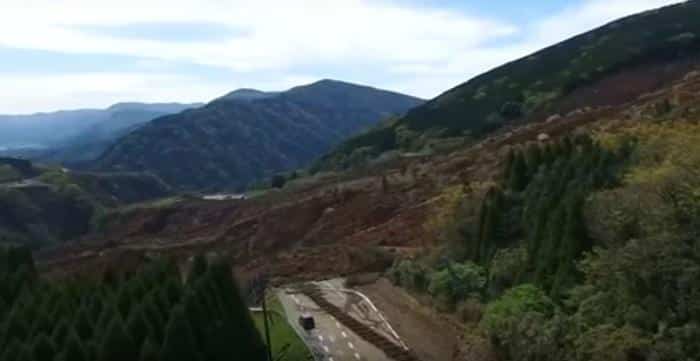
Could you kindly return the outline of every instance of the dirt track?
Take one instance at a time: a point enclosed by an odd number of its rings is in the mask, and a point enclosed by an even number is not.
[[[422,361],[447,361],[454,360],[458,352],[459,336],[463,333],[458,326],[438,314],[433,310],[420,304],[412,297],[403,290],[394,286],[384,277],[371,284],[358,287],[356,288],[366,294],[375,304],[387,318],[389,322],[402,338],[406,342]]]

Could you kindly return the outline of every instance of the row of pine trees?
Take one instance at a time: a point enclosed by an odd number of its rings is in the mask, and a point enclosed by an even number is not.
[[[618,152],[613,152],[601,146],[585,135],[569,137],[545,145],[533,144],[523,148],[513,150],[508,157],[501,185],[489,190],[482,205],[477,240],[468,250],[470,258],[481,263],[487,263],[499,249],[511,246],[520,240],[525,240],[529,263],[519,276],[519,282],[532,282],[558,296],[577,281],[575,262],[584,251],[590,250],[592,245],[586,234],[583,212],[584,199],[594,190],[609,187],[615,184],[622,164],[626,157],[624,147]]]
[[[49,282],[38,277],[29,251],[21,248],[0,249],[0,361],[197,361],[266,360],[265,348],[231,273],[231,265],[221,260],[209,262],[203,256],[196,257],[188,275],[183,278],[175,262],[165,259],[151,260],[140,272],[131,274],[106,272],[99,281],[85,279]]]

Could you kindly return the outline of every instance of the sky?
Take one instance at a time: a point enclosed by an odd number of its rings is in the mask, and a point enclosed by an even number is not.
[[[678,2],[672,0],[322,0],[0,0],[0,114],[19,114],[81,108],[104,108],[114,103],[128,101],[159,102],[205,102],[238,88],[281,90],[327,78],[364,84],[427,98],[432,98],[480,73],[621,17]]]

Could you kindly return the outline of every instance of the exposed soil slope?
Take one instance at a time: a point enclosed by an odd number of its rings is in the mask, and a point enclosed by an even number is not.
[[[426,157],[409,157],[335,176],[244,201],[186,201],[160,207],[135,208],[108,216],[102,233],[92,235],[80,242],[44,252],[40,255],[46,270],[58,275],[103,266],[112,262],[124,262],[123,257],[132,257],[136,261],[146,253],[165,252],[186,258],[205,249],[230,253],[241,274],[252,276],[261,273],[286,280],[323,278],[386,267],[392,252],[415,252],[436,242],[436,235],[426,230],[425,223],[434,210],[433,205],[446,187],[492,180],[499,176],[504,158],[510,146],[549,139],[579,131],[614,130],[644,121],[664,103],[670,103],[690,120],[700,112],[700,72],[689,73],[671,85],[617,107],[583,108],[565,115],[542,117],[541,121],[515,128],[506,129],[472,146],[453,153]]]

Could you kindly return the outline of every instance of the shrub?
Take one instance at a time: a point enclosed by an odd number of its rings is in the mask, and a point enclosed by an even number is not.
[[[285,185],[286,181],[285,177],[282,175],[278,174],[278,175],[273,176],[270,181],[270,183],[271,187],[276,188],[281,188]]]
[[[501,338],[507,334],[519,320],[527,314],[533,313],[547,316],[552,315],[555,309],[554,303],[542,290],[531,284],[524,284],[507,291],[497,300],[487,305],[481,324],[493,337]]]
[[[420,291],[424,291],[427,287],[427,274],[428,270],[421,264],[411,260],[406,259],[395,262],[389,271],[388,275],[391,281],[396,285],[409,289]]]
[[[430,276],[428,288],[428,292],[445,305],[449,307],[453,307],[459,302],[468,298],[479,298],[482,290],[486,283],[486,279],[485,272],[483,268],[471,262],[464,263],[448,263],[443,269],[433,272]]]
[[[630,326],[626,326],[619,328],[607,324],[598,326],[590,330],[577,340],[576,345],[576,353],[580,360],[601,361],[615,361],[646,360],[651,344],[650,340],[644,336],[641,331]]]
[[[567,318],[555,314],[555,306],[551,299],[540,289],[530,284],[525,284],[509,290],[500,298],[487,306],[480,324],[486,330],[495,346],[507,359],[515,361],[540,360],[559,360],[562,352],[561,342],[563,333],[568,329]]]
[[[498,295],[506,289],[513,287],[521,276],[525,271],[528,263],[528,258],[527,249],[522,246],[520,247],[503,249],[496,252],[496,253],[490,264],[488,280],[489,282],[489,295]]]

